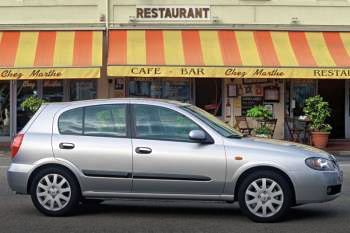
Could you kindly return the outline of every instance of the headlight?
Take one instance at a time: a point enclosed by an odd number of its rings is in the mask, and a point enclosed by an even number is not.
[[[323,171],[332,171],[336,170],[336,165],[330,160],[324,158],[316,157],[312,157],[314,158],[309,158],[305,160],[306,165],[311,168],[316,170]]]

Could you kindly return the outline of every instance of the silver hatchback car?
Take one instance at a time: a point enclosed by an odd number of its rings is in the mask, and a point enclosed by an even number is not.
[[[110,99],[75,102],[44,104],[15,138],[11,146],[12,163],[8,170],[8,183],[13,190],[20,194],[30,194],[35,207],[44,214],[52,216],[61,216],[72,212],[79,203],[117,198],[149,198],[207,200],[232,202],[238,201],[243,212],[254,221],[263,222],[271,222],[280,220],[292,206],[309,203],[331,201],[341,194],[342,172],[333,156],[323,151],[304,145],[282,141],[244,137],[238,132],[208,113],[192,105],[172,101],[144,99]]]

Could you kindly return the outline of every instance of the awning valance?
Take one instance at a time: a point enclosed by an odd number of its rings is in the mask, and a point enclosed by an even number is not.
[[[114,30],[109,33],[108,75],[112,76],[137,77],[190,77],[245,78],[350,78],[350,32],[325,32],[275,31],[245,31],[223,30]]]
[[[29,79],[57,79],[80,78],[100,78],[100,68],[102,65],[102,49],[103,43],[101,31],[40,31],[36,32],[30,31],[6,31],[0,33],[0,80]]]

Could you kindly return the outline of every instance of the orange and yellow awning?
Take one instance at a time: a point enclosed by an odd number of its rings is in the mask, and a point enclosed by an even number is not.
[[[350,78],[350,32],[320,32],[280,31],[244,31],[222,30],[114,30],[109,32],[108,67],[108,75],[122,77],[196,77],[219,78],[343,78]]]
[[[31,79],[43,79],[96,78],[100,78],[100,68],[102,65],[102,31],[40,31],[36,32],[18,31],[5,31],[0,33],[0,80]]]

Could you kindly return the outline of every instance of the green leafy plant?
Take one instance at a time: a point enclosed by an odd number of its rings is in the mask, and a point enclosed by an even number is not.
[[[247,111],[247,116],[250,117],[264,120],[267,119],[271,119],[272,117],[272,112],[268,110],[265,106],[261,105],[258,105],[253,107]]]
[[[259,123],[259,125],[254,131],[256,135],[264,135],[268,136],[272,135],[272,130],[266,125],[266,121],[270,119],[272,119],[272,112],[268,110],[265,106],[261,105],[258,105],[253,107],[247,111],[247,116],[250,117],[257,119]]]
[[[45,101],[40,98],[36,96],[31,96],[27,98],[21,103],[21,108],[25,110],[30,112],[35,113]]]
[[[270,135],[272,134],[272,130],[268,127],[266,125],[262,125],[256,129],[255,130],[256,135]]]
[[[319,95],[311,97],[309,97],[305,102],[305,106],[303,110],[305,114],[310,121],[310,129],[317,132],[330,132],[332,129],[331,125],[330,125],[326,123],[326,119],[330,117],[331,115],[331,110],[328,102],[323,100],[323,98]]]

